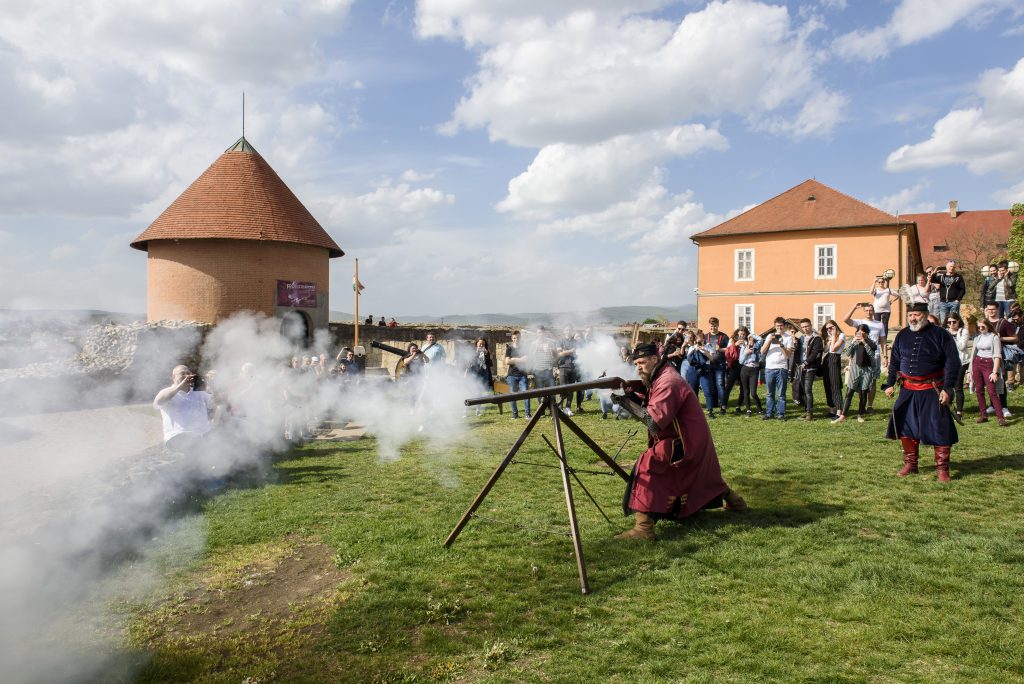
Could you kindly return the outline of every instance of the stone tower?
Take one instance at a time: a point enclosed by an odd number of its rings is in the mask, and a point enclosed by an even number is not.
[[[243,136],[227,150],[166,209],[130,246],[147,252],[147,320],[195,320],[212,324],[238,311],[252,311],[278,317],[294,336],[308,338],[314,328],[326,327],[329,317],[329,259],[345,254],[264,159]]]

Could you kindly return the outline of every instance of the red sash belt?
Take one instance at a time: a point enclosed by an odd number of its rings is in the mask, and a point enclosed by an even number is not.
[[[902,388],[913,391],[932,390],[937,389],[937,382],[942,380],[944,376],[943,370],[923,376],[913,376],[902,373],[899,374],[902,381]]]

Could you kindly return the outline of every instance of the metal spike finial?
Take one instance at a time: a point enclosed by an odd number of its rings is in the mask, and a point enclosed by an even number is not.
[[[242,137],[244,141],[245,135],[245,94],[242,90]]]

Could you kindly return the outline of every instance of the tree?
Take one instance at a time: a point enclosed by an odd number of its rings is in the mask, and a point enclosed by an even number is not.
[[[975,314],[980,304],[981,292],[985,278],[981,273],[981,268],[1005,258],[1005,251],[1001,245],[1002,238],[989,233],[962,232],[949,238],[947,242],[949,258],[957,262],[958,270],[965,280],[967,293],[961,313],[966,318]]]
[[[1010,214],[1015,217],[1010,231],[1010,235],[1008,243],[1008,253],[1009,259],[1017,262],[1018,264],[1024,261],[1024,203],[1015,203],[1010,210]]]

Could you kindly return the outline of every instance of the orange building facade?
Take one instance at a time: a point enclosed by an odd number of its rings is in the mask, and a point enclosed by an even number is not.
[[[769,328],[777,315],[796,320],[807,316],[818,329],[827,319],[841,320],[855,303],[869,301],[874,278],[889,269],[895,273],[890,285],[894,291],[920,269],[921,259],[915,223],[901,220],[811,179],[714,228],[692,237],[698,246],[698,325],[704,328],[709,317],[719,317],[723,329],[730,331],[743,324],[757,334]],[[891,326],[903,324],[903,306],[897,301],[892,304]]]

